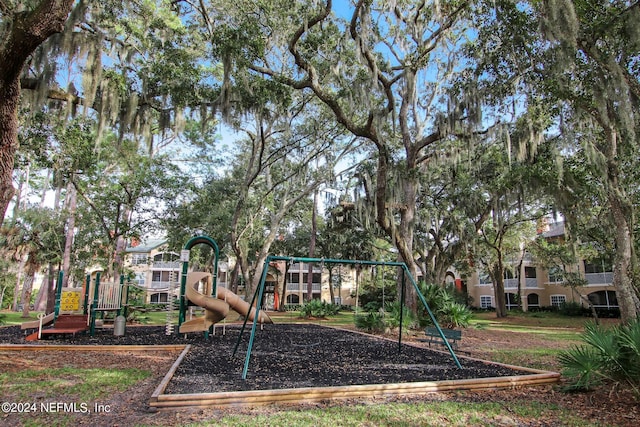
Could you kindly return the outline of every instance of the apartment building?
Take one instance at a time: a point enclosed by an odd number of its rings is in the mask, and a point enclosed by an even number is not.
[[[588,298],[597,309],[617,309],[618,305],[615,290],[612,285],[613,276],[611,263],[604,259],[587,261],[581,260],[567,269],[578,274],[585,281],[586,285],[573,288],[565,284],[563,272],[557,269],[547,269],[539,265],[530,253],[525,252],[520,268],[519,274],[513,273],[520,260],[514,261],[512,268],[505,272],[505,297],[508,309],[518,308],[518,287],[520,288],[521,308],[525,311],[539,309],[543,307],[558,307],[567,302],[574,302],[584,306],[588,305],[583,298]],[[486,272],[478,271],[466,280],[467,293],[473,298],[473,305],[479,308],[486,308],[495,307],[495,300],[493,283]],[[562,239],[564,235],[564,223],[553,223],[541,234],[548,239]]]
[[[145,291],[145,302],[151,304],[164,304],[168,302],[170,292],[175,296],[179,295],[180,278],[182,267],[179,254],[168,250],[167,242],[163,239],[149,239],[143,243],[135,240],[126,248],[124,264],[127,269],[134,274],[130,283]],[[218,262],[218,284],[227,287],[228,263],[224,262]]]
[[[350,266],[344,265],[333,265],[331,276],[327,267],[321,264],[312,263],[312,294],[311,299],[317,299],[328,303],[331,302],[331,293],[330,286],[333,286],[333,295],[334,299],[333,303],[344,305],[355,305],[355,300],[354,296],[356,283],[355,276],[355,269]],[[284,278],[286,288],[285,301],[287,305],[295,305],[304,303],[307,299],[308,290],[309,264],[296,262],[291,264],[287,270]],[[284,264],[280,264],[278,269],[285,272]],[[333,283],[329,284],[330,276]]]

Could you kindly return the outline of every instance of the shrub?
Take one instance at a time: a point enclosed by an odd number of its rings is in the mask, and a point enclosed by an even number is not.
[[[467,327],[473,315],[472,312],[466,305],[456,301],[453,294],[456,290],[448,289],[432,284],[423,284],[421,290],[430,309],[435,317],[437,322],[448,328],[463,327]],[[425,311],[423,324],[428,324],[433,323]]]
[[[576,302],[570,301],[564,301],[561,305],[557,311],[561,314],[567,316],[577,317],[585,315],[585,308],[580,304]],[[587,308],[587,315],[589,312]]]
[[[313,300],[303,305],[300,309],[300,315],[305,318],[314,317],[324,317],[337,314],[339,310],[339,306],[331,304],[318,300]]]
[[[383,332],[386,328],[383,314],[376,312],[368,312],[370,313],[355,316],[355,326],[359,329],[365,330],[371,332]]]
[[[446,327],[451,329],[469,326],[473,314],[465,305],[454,302],[448,302],[439,309],[437,317],[438,321]]]
[[[388,316],[384,317],[384,322],[387,327],[392,328],[398,328],[400,325],[400,309],[401,307],[399,301],[394,301],[394,302],[386,304],[386,311],[388,314]],[[413,313],[406,307],[402,311],[402,325],[404,330],[415,328],[418,326],[417,320]]]
[[[630,387],[636,395],[640,397],[640,320],[636,320],[628,325],[621,325],[608,330],[592,322],[586,325],[582,338],[585,344],[560,353],[559,360],[563,368],[563,373],[571,379],[570,390],[586,390],[607,381],[615,386],[619,384],[624,384]]]

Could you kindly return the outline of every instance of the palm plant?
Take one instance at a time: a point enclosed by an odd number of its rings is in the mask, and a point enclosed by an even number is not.
[[[421,290],[429,307],[439,323],[448,328],[464,327],[468,326],[472,317],[472,313],[466,305],[456,302],[454,297],[448,289],[432,284],[423,284]]]
[[[417,327],[417,322],[416,317],[413,312],[404,307],[401,311],[401,305],[399,301],[393,301],[385,305],[385,311],[389,315],[384,319],[386,325],[390,328],[398,328],[400,325],[401,312],[402,310],[402,323],[403,331]]]
[[[576,346],[559,354],[559,361],[563,368],[563,373],[572,380],[567,389],[574,390],[587,390],[606,382],[614,386],[623,385],[629,386],[640,397],[640,320],[635,320],[634,322],[608,329],[594,323],[587,324],[582,339],[586,345]]]
[[[468,326],[472,317],[472,313],[465,305],[451,301],[444,304],[438,311],[438,318],[440,323],[444,326],[451,329],[455,328],[466,327]]]

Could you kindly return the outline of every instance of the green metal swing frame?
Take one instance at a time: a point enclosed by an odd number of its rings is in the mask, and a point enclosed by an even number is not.
[[[250,306],[255,306],[256,310],[252,326],[241,379],[246,380],[253,345],[256,333],[261,303],[263,298],[268,268],[271,262],[278,261],[298,262],[307,263],[331,263],[353,265],[368,265],[393,266],[401,268],[402,274],[401,301],[400,310],[400,331],[402,330],[402,323],[404,303],[405,283],[405,277],[408,277],[425,309],[443,341],[443,343],[448,350],[458,368],[462,367],[453,349],[436,319],[425,298],[420,291],[418,285],[407,266],[404,262],[332,259],[299,257],[273,256],[269,255],[265,260],[259,285],[254,293]],[[235,355],[241,341],[249,317],[245,317],[242,328],[235,346],[233,354]],[[398,340],[398,350],[400,353],[402,341],[402,333],[400,332]]]

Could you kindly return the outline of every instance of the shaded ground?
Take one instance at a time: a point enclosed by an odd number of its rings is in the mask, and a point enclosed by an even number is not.
[[[397,343],[382,344],[381,350],[372,351],[367,357],[357,353],[369,339],[359,335],[356,343],[346,335],[327,344],[323,339],[305,339],[291,332],[277,338],[275,334],[285,331],[279,328],[265,329],[256,338],[248,380],[261,383],[284,384],[297,376],[313,385],[320,381],[332,381],[350,376],[344,372],[359,371],[363,374],[358,381],[370,382],[371,371],[376,372],[376,366],[390,375],[402,365],[408,368],[412,378],[417,378],[425,368],[416,365],[432,365],[449,370],[453,368],[451,355],[437,353],[442,359],[427,359],[418,363],[406,352],[403,359],[397,360]],[[103,352],[98,355],[92,352],[4,352],[0,350],[0,372],[18,372],[24,368],[45,369],[50,366],[103,367],[135,367],[152,371],[152,376],[126,392],[112,394],[104,403],[111,405],[112,412],[98,416],[82,414],[63,414],[74,425],[164,425],[177,426],[200,420],[215,420],[230,412],[205,409],[191,409],[154,413],[148,411],[147,403],[151,394],[177,356],[176,352],[130,353]],[[561,393],[556,385],[521,389],[481,392],[439,393],[416,399],[420,401],[449,400],[461,402],[497,402],[509,411],[510,406],[524,401],[566,408],[585,420],[604,425],[631,426],[640,425],[640,407],[628,392],[603,389],[588,393],[570,394]],[[140,344],[163,343],[194,343],[194,349],[178,372],[175,381],[170,384],[169,392],[183,392],[193,387],[205,392],[214,380],[204,370],[230,364],[221,370],[233,373],[231,383],[239,380],[247,342],[243,340],[236,358],[228,358],[238,334],[230,328],[226,337],[212,337],[207,341],[198,334],[192,334],[186,342],[182,336],[164,336],[162,328],[137,329],[128,327],[126,337],[114,337],[109,333],[101,333],[95,338],[79,337],[47,342],[68,344],[135,343]],[[528,334],[469,329],[464,331],[461,349],[476,357],[489,356],[496,348],[524,349],[541,345],[539,339]],[[2,425],[24,425],[36,421],[35,425],[50,425],[59,420],[60,414],[0,414]],[[300,368],[300,354],[306,350],[318,351],[317,360],[326,359],[328,364],[338,366],[330,375],[315,365],[310,371]],[[500,425],[545,426],[559,425],[554,419],[524,419],[514,416],[500,421]],[[25,343],[18,327],[0,328],[0,342]],[[263,356],[286,369],[287,375],[266,373],[264,364],[260,360]],[[354,362],[328,362],[331,348],[341,348]],[[279,411],[275,406],[241,411],[252,414],[261,414]],[[43,392],[33,396],[26,396],[27,400],[50,399]],[[563,342],[546,342],[551,346],[566,346]],[[278,347],[277,355],[269,355],[270,347]],[[3,401],[19,398],[3,394]],[[316,331],[315,325],[304,326],[310,331]],[[201,379],[195,382],[186,380],[189,376]],[[478,372],[487,366],[470,367]],[[212,357],[217,350],[222,350],[221,356]],[[65,399],[83,399],[77,396],[66,396]],[[413,401],[409,399],[397,398],[392,401]],[[277,339],[281,342],[280,346],[272,346]],[[422,356],[435,352],[421,351]],[[215,381],[225,382],[220,375]],[[340,405],[357,402],[331,404]]]
[[[94,337],[82,334],[62,338],[41,340],[37,344],[73,344],[118,345],[192,344],[192,348],[180,365],[165,393],[195,393],[246,390],[258,390],[364,384],[376,384],[495,377],[523,374],[518,371],[491,364],[459,358],[462,368],[458,368],[450,354],[404,344],[359,333],[314,325],[274,324],[256,332],[246,381],[241,378],[250,335],[247,327],[234,357],[233,353],[241,331],[238,326],[227,327],[224,336],[220,328],[206,339],[202,333],[192,333],[186,338],[182,335],[164,335],[162,327],[129,327],[125,336],[116,337],[108,330],[97,332]],[[0,328],[0,342],[25,343],[17,327]]]
[[[521,372],[482,362],[460,359],[462,370],[457,367],[451,355],[403,344],[400,349],[397,342],[358,333],[311,325],[268,325],[256,334],[246,381],[240,377],[244,365],[247,345],[246,338],[234,358],[233,350],[239,334],[237,329],[229,330],[225,336],[212,337],[210,345],[197,345],[186,355],[165,393],[183,393],[294,388],[365,384],[377,384],[493,377],[517,375]]]

